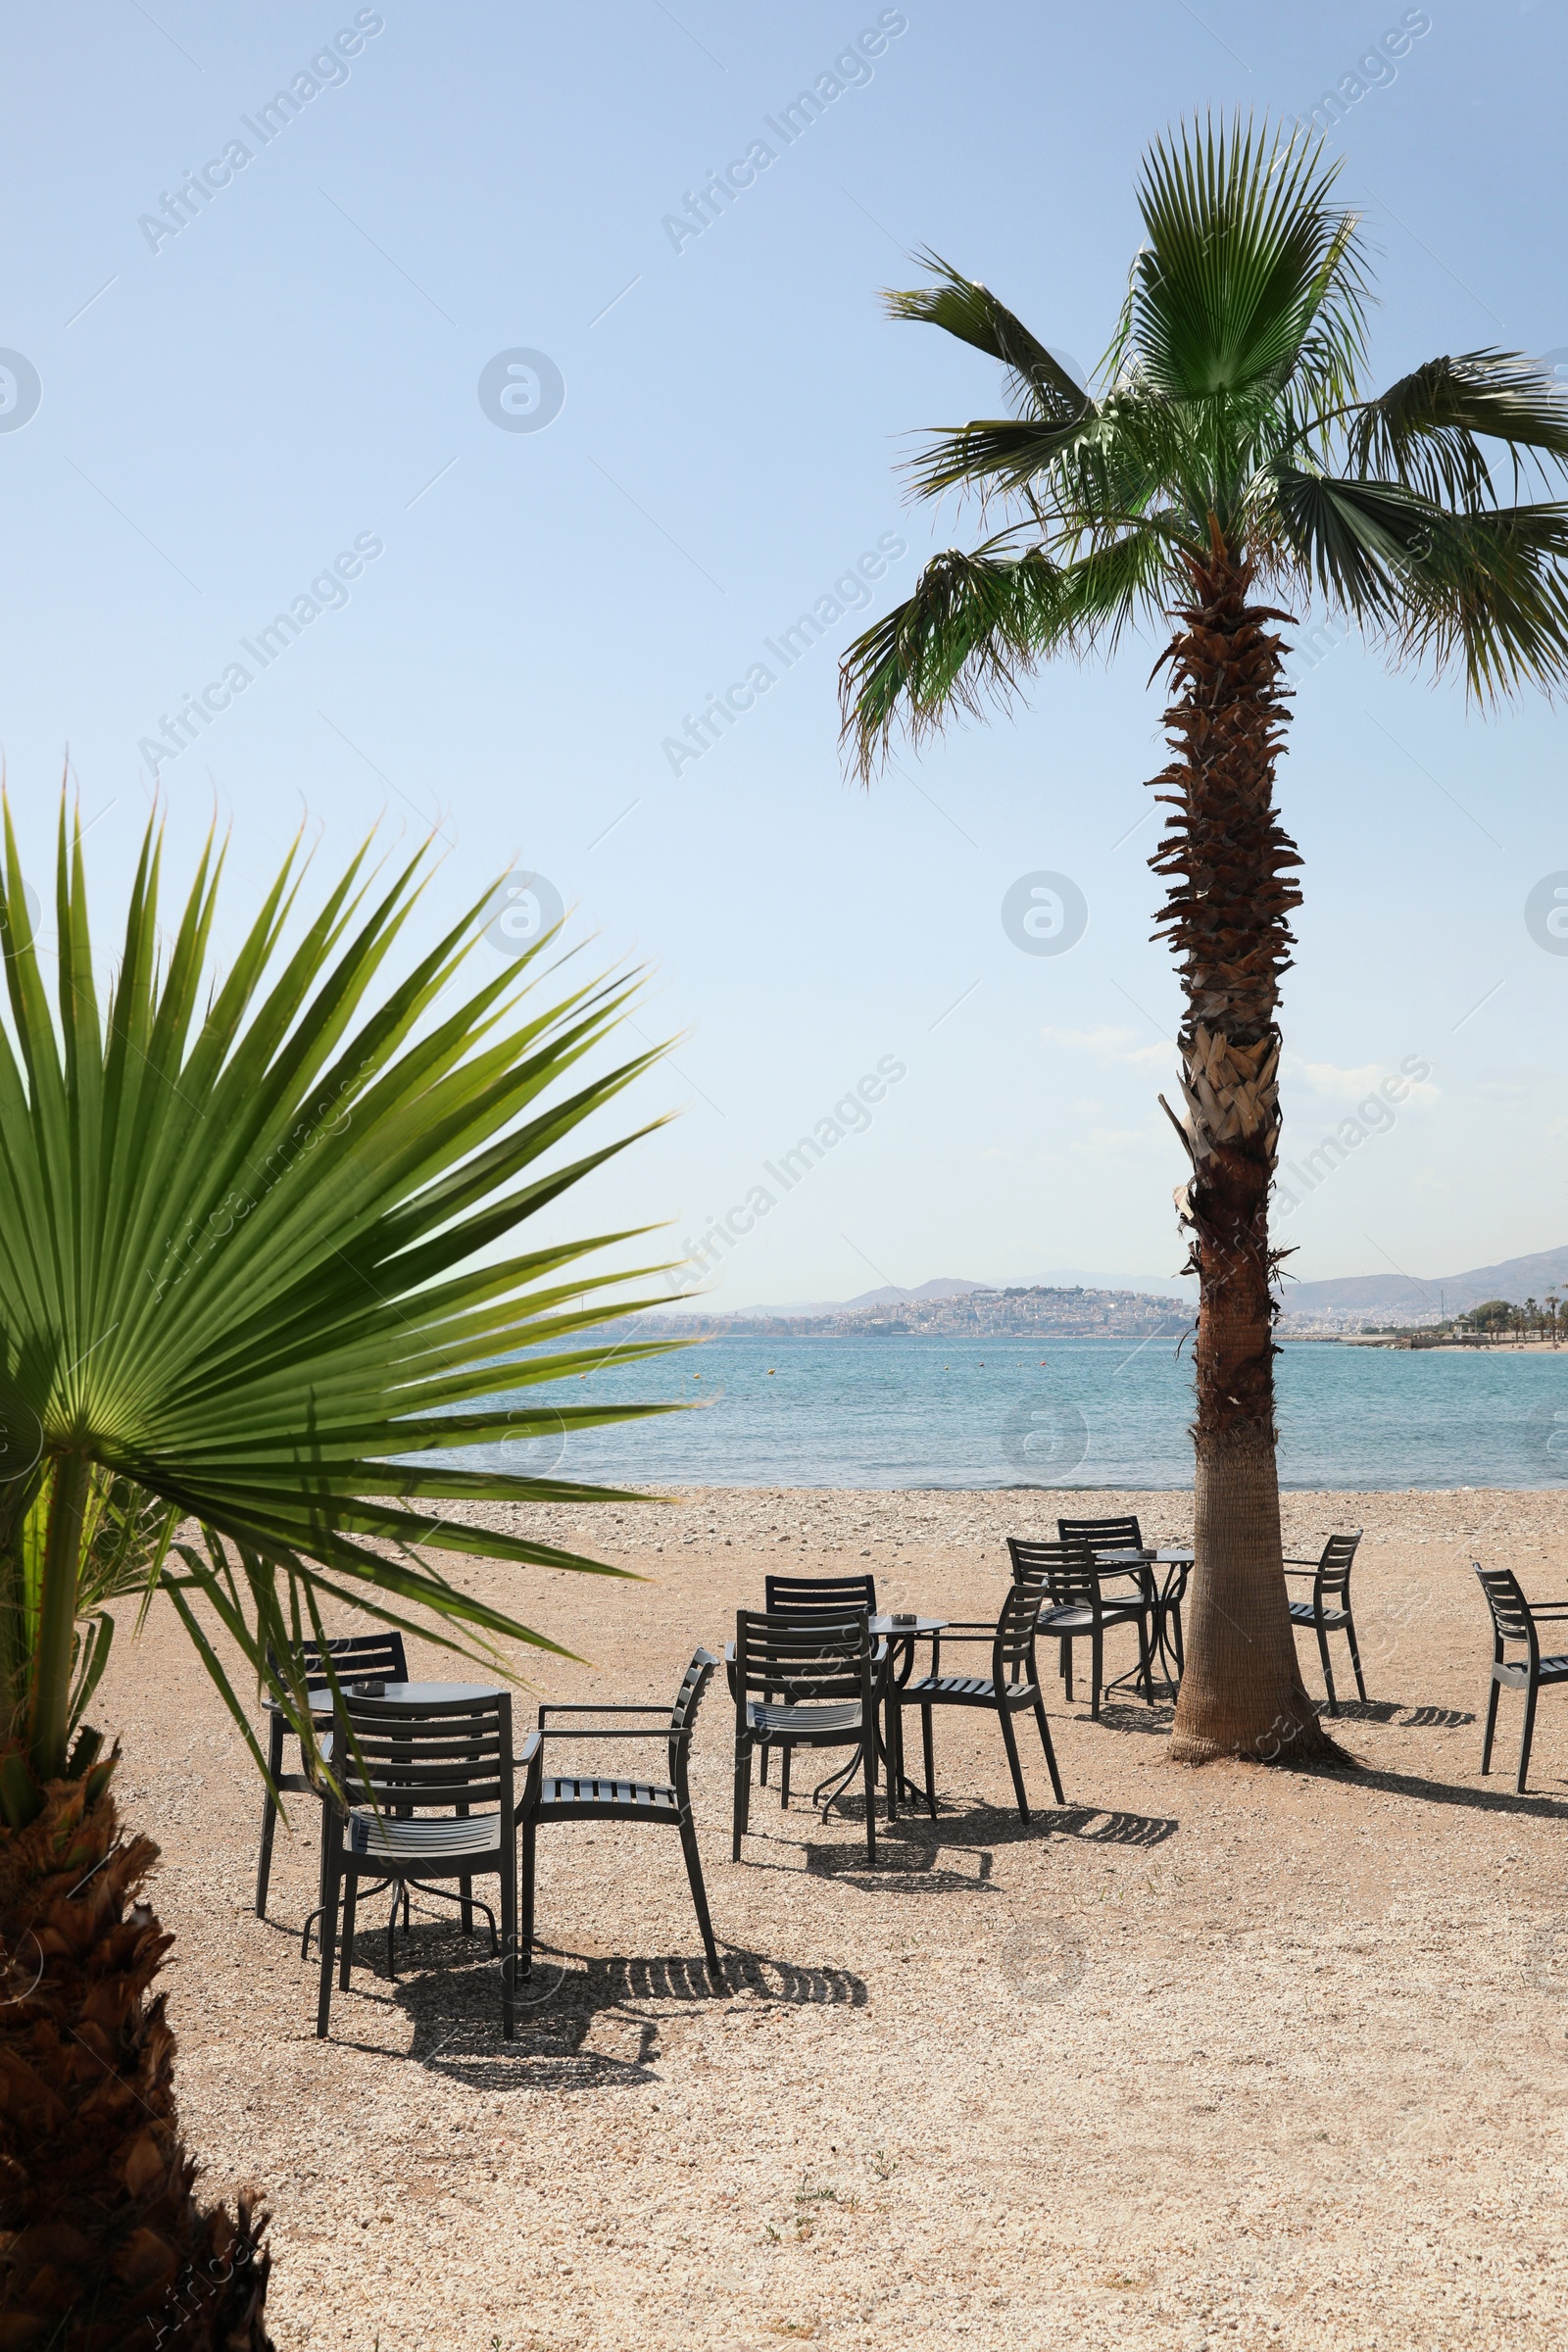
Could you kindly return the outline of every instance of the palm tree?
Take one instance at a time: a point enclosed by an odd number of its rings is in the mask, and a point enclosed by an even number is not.
[[[646,1052],[590,1075],[576,1067],[611,1038],[633,982],[589,980],[535,1001],[543,947],[465,981],[478,908],[424,951],[403,953],[422,886],[423,855],[379,877],[364,849],[312,912],[291,854],[224,975],[205,980],[221,862],[210,843],[171,933],[159,930],[161,840],[150,828],[132,885],[120,960],[100,1012],[81,850],[61,812],[57,990],[52,1013],[8,814],[0,924],[10,1017],[0,1039],[0,2291],[5,2342],[87,2352],[127,2343],[263,2346],[267,2258],[256,2212],[203,2205],[173,2106],[171,2035],[153,1980],[168,1944],[143,1891],[157,1847],[121,1830],[105,1738],[84,1720],[110,1649],[115,1598],[168,1596],[262,1765],[231,1666],[270,1691],[309,1746],[312,1721],[293,1647],[343,1603],[508,1671],[499,1641],[557,1646],[440,1574],[428,1553],[592,1570],[598,1563],[464,1518],[466,1500],[598,1498],[603,1490],[464,1466],[470,1447],[561,1435],[627,1414],[596,1401],[554,1406],[533,1393],[603,1358],[570,1343],[605,1311],[588,1300],[616,1276],[579,1270],[582,1258],[630,1234],[514,1247],[515,1229],[634,1139],[559,1152],[656,1057]]]
[[[1459,667],[1481,703],[1568,674],[1568,510],[1557,501],[1500,504],[1496,466],[1514,500],[1529,471],[1554,478],[1568,459],[1568,409],[1541,365],[1494,350],[1434,359],[1372,398],[1362,394],[1368,280],[1354,218],[1336,206],[1321,149],[1236,122],[1228,131],[1199,124],[1149,151],[1138,195],[1147,236],[1092,396],[988,289],[926,253],[931,283],[885,297],[893,317],[935,324],[1002,363],[1015,414],[940,430],[910,468],[916,496],[967,489],[1011,517],[970,554],[950,548],[927,564],[911,596],[852,645],[841,668],[846,735],[867,779],[901,723],[917,744],[958,712],[1008,705],[1024,678],[1052,656],[1114,650],[1140,622],[1165,623],[1170,760],[1153,782],[1171,817],[1151,864],[1170,883],[1158,923],[1178,956],[1185,998],[1177,1127],[1189,1166],[1177,1204],[1200,1289],[1196,1345],[1196,1543],[1199,1564],[1172,1753],[1307,1756],[1328,1746],[1298,1673],[1282,1570],[1276,1472],[1269,1197],[1280,1129],[1279,978],[1290,963],[1298,856],[1276,811],[1273,782],[1291,712],[1278,624],[1317,595],[1401,661]]]

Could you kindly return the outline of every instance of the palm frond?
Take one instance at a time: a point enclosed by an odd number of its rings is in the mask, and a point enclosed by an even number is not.
[[[1172,399],[1189,400],[1240,394],[1261,383],[1281,386],[1295,368],[1307,368],[1318,390],[1336,398],[1348,395],[1364,356],[1365,288],[1354,222],[1328,200],[1338,165],[1323,165],[1321,147],[1238,122],[1228,136],[1210,122],[1201,134],[1182,126],[1179,147],[1157,139],[1148,156],[1138,197],[1149,239],[1135,264],[1127,332],[1143,379]]]
[[[1301,573],[1325,597],[1407,659],[1428,661],[1438,667],[1460,659],[1470,691],[1483,701],[1496,700],[1528,681],[1548,687],[1568,671],[1568,501],[1454,514],[1398,482],[1373,482],[1309,475],[1281,466],[1277,482],[1280,524]]]
[[[59,982],[51,1014],[8,810],[0,918],[10,1020],[0,1024],[0,1402],[38,1436],[39,1462],[21,1522],[0,1503],[0,1666],[16,1677],[42,1573],[36,1535],[54,1466],[72,1457],[91,1466],[76,1713],[103,1668],[107,1602],[133,1586],[215,1595],[212,1545],[250,1562],[226,1606],[250,1596],[247,1634],[222,1620],[258,1672],[281,1605],[265,1599],[278,1578],[295,1593],[388,1598],[445,1625],[537,1642],[520,1621],[463,1592],[429,1563],[433,1551],[597,1570],[599,1564],[434,1507],[479,1497],[516,1502],[605,1494],[562,1479],[468,1467],[472,1447],[561,1436],[678,1405],[549,1404],[542,1384],[590,1366],[571,1341],[605,1313],[592,1294],[653,1277],[583,1265],[634,1233],[509,1250],[520,1228],[650,1127],[572,1152],[564,1149],[656,1060],[661,1049],[608,1056],[636,979],[626,974],[542,991],[544,942],[461,989],[483,901],[376,995],[425,884],[423,853],[380,878],[362,850],[308,922],[297,922],[302,861],[291,852],[210,1002],[202,984],[222,864],[210,842],[160,957],[160,839],[150,827],[133,879],[115,985],[98,1004],[81,848],[62,810],[57,887]],[[208,1530],[204,1568],[175,1580],[165,1558],[173,1520],[185,1514]],[[617,1356],[652,1355],[669,1345],[650,1338]]]
[[[984,285],[966,279],[937,254],[924,249],[914,256],[933,273],[935,284],[910,291],[885,290],[882,301],[894,318],[934,324],[1002,362],[1025,413],[1037,422],[1071,424],[1093,414],[1094,402],[1049,351]]]
[[[1430,500],[1457,507],[1476,507],[1494,498],[1485,442],[1500,443],[1512,468],[1515,496],[1521,477],[1521,452],[1530,452],[1540,471],[1561,475],[1568,467],[1568,402],[1548,370],[1521,354],[1485,350],[1431,360],[1352,411],[1345,424],[1346,471],[1399,481]]]
[[[1137,612],[1156,598],[1173,557],[1162,519],[1157,517],[1074,562],[1057,565],[1036,547],[1018,555],[1003,554],[1011,534],[1003,534],[972,555],[946,550],[925,566],[912,596],[851,645],[841,662],[842,730],[863,779],[869,776],[901,722],[915,745],[940,728],[956,709],[980,716],[1010,706],[1023,678],[1049,654],[1065,650],[1085,652],[1106,634],[1113,641]]]

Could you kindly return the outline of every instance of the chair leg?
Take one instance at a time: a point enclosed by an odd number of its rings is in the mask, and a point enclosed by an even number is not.
[[[265,1917],[277,1810],[271,1785],[265,1789],[254,1909],[258,1917]],[[274,1717],[270,1722],[269,1748],[269,1771],[271,1783],[274,1787],[281,1773],[285,1725],[280,1717]]]
[[[339,1989],[345,1991],[349,1988],[355,1934],[358,1887],[358,1875],[352,1871],[347,1874],[342,1896],[342,1923],[340,1948]]]
[[[1362,1670],[1353,1619],[1347,1600],[1347,1631],[1351,1661],[1360,1700],[1364,1704],[1368,1699]]]
[[[531,1811],[522,1825],[520,1843],[521,1871],[521,1902],[520,1906],[518,1974],[525,1981],[531,1976],[535,1919],[536,1837],[537,1821]]]
[[[322,1898],[318,1930],[319,1957],[317,2037],[325,2037],[328,2030],[338,1918],[339,1886],[341,1864],[329,1844],[324,1847],[321,1886]],[[323,1806],[323,1813],[334,1820],[330,1807]]]
[[[1331,1716],[1337,1716],[1339,1712],[1333,1679],[1326,1632],[1320,1620],[1316,1624],[1316,1632],[1328,1701],[1328,1710]]]
[[[1028,1823],[1030,1816],[1026,1792],[1010,1710],[1004,1705],[999,1709],[1001,1726],[1021,1821]]]
[[[400,1904],[405,1891],[401,1883],[395,1880],[392,1886],[392,1899],[388,1917],[386,1934],[387,1949],[387,1966],[389,1981],[396,1983],[396,1960],[395,1939]]]
[[[680,1838],[696,1914],[710,1978],[715,1985],[723,1986],[721,1966],[712,1930],[694,1825],[688,1812],[682,1815],[680,1822]]]
[[[1100,1706],[1102,1678],[1102,1633],[1101,1627],[1097,1624],[1091,1638],[1092,1708],[1092,1719],[1098,1722],[1100,1718]]]
[[[1065,1696],[1068,1703],[1072,1703],[1073,1695],[1072,1681],[1073,1645],[1070,1638],[1062,1637],[1060,1643],[1060,1673],[1065,1685]]]
[[[1532,1678],[1527,1695],[1521,1745],[1519,1769],[1516,1787],[1519,1793],[1526,1792],[1528,1765],[1533,1739],[1534,1725],[1539,1684]]]
[[[887,1755],[887,1819],[890,1825],[897,1821],[902,1766],[902,1708],[890,1691],[886,1700],[885,1723],[885,1743]]]
[[[876,1733],[874,1708],[866,1711],[869,1721],[862,1719],[863,1731],[861,1745],[861,1758],[865,1807],[867,1857],[868,1866],[875,1866],[875,1849]]]
[[[1037,1687],[1035,1691],[1034,1710],[1051,1778],[1056,1803],[1064,1806],[1065,1799],[1057,1763],[1042,1694]]]
[[[749,1826],[749,1807],[753,1741],[741,1731],[736,1740],[733,1799],[732,1860],[738,1862],[741,1857],[741,1840]]]
[[[923,1756],[929,1816],[933,1820],[937,1820],[937,1799],[935,1788],[934,1761],[933,1709],[929,1704],[921,1707]]]
[[[781,1810],[787,1810],[789,1805],[792,1750],[790,1744],[783,1744],[781,1751]]]
[[[503,2029],[504,2038],[513,2039],[515,2034],[516,1896],[515,1854],[504,1854],[500,1871],[501,1958]]]
[[[1499,1686],[1494,1676],[1491,1683],[1485,1728],[1481,1772],[1484,1777],[1489,1774],[1494,1736],[1499,1692]]]

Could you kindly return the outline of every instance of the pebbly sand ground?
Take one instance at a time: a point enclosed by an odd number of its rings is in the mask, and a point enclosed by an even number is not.
[[[697,1735],[694,1787],[727,1990],[708,1988],[674,1836],[595,1826],[542,1831],[540,1997],[506,2044],[494,1967],[427,1908],[396,1984],[383,1973],[383,1902],[368,1906],[351,1993],[335,1996],[331,2040],[314,2038],[315,1971],[298,1959],[316,1851],[305,1799],[278,1850],[269,1921],[250,1910],[259,1796],[244,1747],[173,1624],[121,1646],[95,1716],[124,1734],[122,1805],[164,1845],[159,1909],[179,1939],[167,1975],[185,2122],[218,2188],[261,2180],[275,2213],[271,2322],[281,2352],[765,2352],[788,2340],[850,2347],[1392,2347],[1558,2349],[1568,2335],[1563,2234],[1568,2192],[1568,1700],[1543,1695],[1529,1796],[1512,1794],[1520,1702],[1505,1696],[1496,1771],[1477,1772],[1491,1642],[1469,1560],[1511,1561],[1536,1598],[1568,1592],[1568,1494],[1290,1494],[1289,1550],[1364,1522],[1354,1592],[1372,1698],[1342,1729],[1366,1769],[1333,1776],[1164,1761],[1166,1710],[1123,1700],[1097,1726],[1047,1680],[1069,1808],[1057,1813],[1027,1727],[1020,1742],[1038,1819],[1019,1826],[993,1718],[938,1717],[939,1821],[902,1819],[868,1871],[861,1826],[758,1790],[743,1864],[728,1861],[730,1720],[717,1683]],[[661,1508],[530,1513],[531,1525],[649,1575],[639,1584],[475,1567],[474,1580],[593,1663],[533,1662],[542,1695],[667,1699],[697,1641],[718,1649],[768,1564],[873,1566],[882,1603],[978,1617],[1001,1598],[1006,1533],[1054,1532],[1049,1494],[709,1493]],[[1061,1508],[1137,1509],[1152,1541],[1189,1532],[1188,1495],[1064,1496]]]

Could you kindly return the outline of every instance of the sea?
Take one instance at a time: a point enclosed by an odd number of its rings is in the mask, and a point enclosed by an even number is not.
[[[717,1337],[648,1361],[620,1362],[612,1344],[587,1375],[507,1393],[519,1406],[677,1400],[690,1410],[483,1449],[484,1466],[593,1481],[683,1486],[854,1489],[1178,1489],[1192,1486],[1190,1341],[956,1339],[911,1335],[864,1338]],[[1568,1348],[1559,1352],[1403,1350],[1287,1342],[1276,1365],[1281,1483],[1292,1489],[1546,1488],[1568,1481]]]

